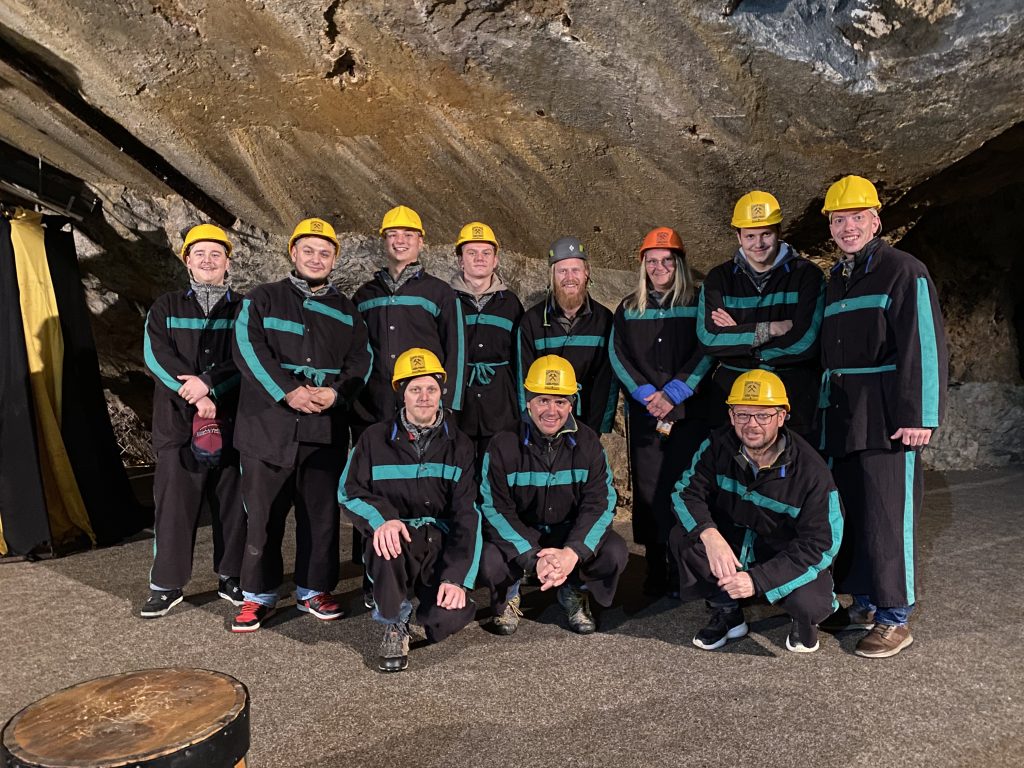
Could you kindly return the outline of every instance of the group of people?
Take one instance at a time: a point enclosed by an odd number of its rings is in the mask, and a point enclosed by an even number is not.
[[[895,655],[912,643],[908,620],[917,600],[915,531],[924,495],[918,453],[939,425],[944,410],[947,353],[937,293],[924,264],[881,240],[880,200],[871,181],[850,175],[829,187],[823,210],[840,254],[829,278],[781,239],[782,211],[774,195],[755,190],[738,199],[732,219],[739,249],[696,286],[679,233],[664,226],[647,233],[640,246],[637,287],[613,313],[590,297],[588,253],[579,238],[563,236],[549,248],[550,288],[544,298],[527,311],[499,273],[499,243],[490,226],[472,221],[457,234],[454,273],[448,283],[428,273],[418,261],[426,235],[418,213],[402,205],[387,212],[380,227],[386,263],[349,299],[330,280],[340,246],[331,224],[318,218],[300,221],[289,241],[290,275],[240,296],[227,281],[232,245],[225,231],[205,223],[188,231],[181,253],[191,284],[156,300],[146,321],[145,360],[154,380],[155,542],[145,618],[162,617],[180,601],[191,573],[196,524],[204,505],[212,510],[218,594],[239,607],[231,631],[254,632],[276,609],[284,576],[282,546],[287,515],[294,508],[297,609],[327,622],[344,615],[338,600],[340,516],[353,525],[353,556],[364,568],[364,601],[384,630],[378,658],[382,672],[405,670],[413,632],[437,643],[474,619],[471,591],[489,590],[494,633],[512,635],[522,619],[520,588],[527,582],[555,592],[571,629],[584,635],[598,628],[590,600],[609,607],[628,559],[627,543],[611,527],[617,500],[600,434],[611,430],[620,389],[625,400],[634,541],[646,551],[645,593],[706,600],[710,619],[692,638],[698,648],[715,649],[748,633],[740,600],[757,596],[781,607],[793,620],[785,645],[794,653],[818,650],[818,630],[867,629],[855,652],[870,659]],[[841,608],[836,590],[854,600]]]

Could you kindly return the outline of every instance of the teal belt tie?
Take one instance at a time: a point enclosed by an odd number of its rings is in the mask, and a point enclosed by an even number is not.
[[[403,519],[401,520],[409,527],[416,529],[429,525],[433,525],[447,535],[449,531],[447,524],[432,517],[417,517],[419,518]]]
[[[340,374],[340,369],[328,368],[317,368],[310,366],[302,366],[282,363],[282,368],[295,372],[311,381],[318,387],[323,386],[325,379],[328,374]]]
[[[508,361],[501,362],[484,362],[468,363],[471,370],[467,385],[472,386],[477,383],[483,386],[489,385],[492,381],[498,367],[508,365]]]
[[[748,570],[748,566],[754,561],[754,553],[753,548],[756,535],[754,530],[748,528],[745,533],[741,548],[739,559],[743,570]]]
[[[723,363],[720,363],[721,367],[733,371],[742,373],[746,373],[752,370],[757,370],[757,369],[769,371],[775,371],[776,369],[769,365],[761,363],[754,369],[735,366]]]
[[[823,409],[828,408],[831,403],[831,390],[832,376],[871,374],[896,371],[896,364],[889,364],[880,366],[827,369],[822,374],[821,386],[818,407]]]

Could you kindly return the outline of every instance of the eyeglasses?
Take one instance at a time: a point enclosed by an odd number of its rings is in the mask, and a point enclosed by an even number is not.
[[[732,415],[735,422],[739,424],[746,424],[750,422],[751,418],[755,419],[758,424],[762,426],[768,425],[778,414],[780,410],[776,409],[770,412],[761,412],[753,413],[732,411]]]
[[[667,270],[674,268],[675,264],[675,256],[670,256],[661,259],[655,258],[649,258],[645,259],[644,263],[647,268],[655,268],[660,267]]]

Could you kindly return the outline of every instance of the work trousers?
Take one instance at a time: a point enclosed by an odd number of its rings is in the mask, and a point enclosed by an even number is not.
[[[154,527],[154,560],[150,577],[151,584],[167,590],[182,589],[190,580],[193,564],[193,554],[198,523],[204,509],[210,509],[214,547],[213,568],[221,576],[237,577],[240,573],[246,534],[246,521],[242,503],[237,453],[223,467],[210,468],[198,463],[187,445],[178,449],[170,448],[159,452],[154,479],[155,522]]]
[[[670,534],[670,548],[679,565],[680,585],[680,598],[684,601],[704,598],[714,605],[724,605],[735,602],[717,584],[717,579],[711,572],[706,550],[702,541],[694,542],[678,525]],[[801,626],[815,625],[830,615],[836,606],[831,575],[827,569],[820,572],[815,579],[795,589],[776,603],[780,607]]]
[[[895,450],[868,450],[855,452],[832,460],[832,472],[845,509],[844,536],[834,567],[839,592],[868,596],[872,603],[881,608],[914,606],[918,591],[915,557],[917,524],[923,501],[923,472],[918,452],[900,447]]]
[[[466,606],[458,611],[437,606],[446,535],[431,523],[418,527],[408,527],[412,542],[401,541],[401,552],[397,557],[387,560],[377,555],[374,549],[372,536],[365,538],[364,559],[367,574],[371,582],[376,616],[385,621],[396,621],[405,618],[414,597],[419,601],[416,618],[425,631],[429,641],[438,642],[466,626],[475,616],[476,607],[468,595]]]
[[[575,586],[584,586],[599,604],[605,607],[610,606],[614,597],[619,579],[628,562],[628,552],[624,539],[613,531],[606,531],[593,556],[578,563],[566,583]],[[505,611],[509,589],[523,577],[525,571],[513,560],[508,560],[499,548],[491,542],[485,542],[482,549],[479,577],[480,584],[489,588],[494,615],[499,616]],[[540,542],[541,548],[552,547],[563,547],[568,529],[564,528],[552,534],[542,534]]]
[[[296,553],[294,579],[295,585],[320,592],[331,592],[337,584],[339,575],[339,509],[337,501],[338,482],[346,460],[346,446],[302,444],[298,448],[295,467],[282,467],[242,454],[242,496],[248,520],[248,529],[241,573],[241,586],[244,592],[259,594],[274,592],[284,579],[282,545],[288,511],[294,504],[296,527]]]

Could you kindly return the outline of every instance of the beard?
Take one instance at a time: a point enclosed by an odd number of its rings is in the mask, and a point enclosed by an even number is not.
[[[585,286],[581,286],[576,292],[570,293],[564,290],[561,285],[556,283],[553,287],[553,293],[557,304],[561,307],[564,312],[573,313],[580,309],[583,305],[586,299],[587,291]]]

